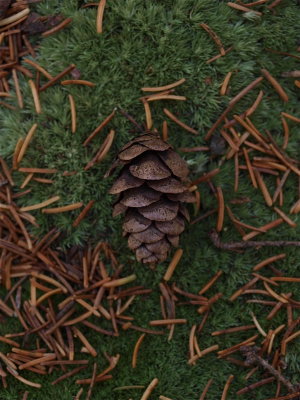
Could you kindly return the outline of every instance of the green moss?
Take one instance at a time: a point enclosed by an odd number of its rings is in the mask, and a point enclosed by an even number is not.
[[[41,42],[37,61],[54,75],[73,62],[84,78],[96,83],[95,88],[55,85],[40,94],[43,114],[36,116],[27,80],[19,77],[25,101],[25,109],[12,112],[6,109],[0,109],[0,153],[10,162],[15,144],[36,121],[39,126],[22,162],[22,166],[57,168],[52,186],[31,181],[31,193],[17,200],[20,206],[34,204],[56,195],[62,197],[57,205],[94,199],[95,204],[88,216],[75,230],[71,226],[79,211],[48,216],[38,211],[33,212],[40,226],[31,232],[39,236],[55,226],[63,231],[59,245],[65,248],[77,244],[95,243],[105,237],[120,254],[119,261],[126,264],[126,273],[137,272],[137,283],[154,289],[146,299],[136,299],[129,311],[137,325],[147,326],[149,320],[160,318],[158,285],[168,264],[159,265],[155,273],[136,263],[121,235],[120,218],[111,218],[111,207],[114,200],[107,192],[114,178],[102,179],[119,148],[134,136],[131,124],[119,114],[86,148],[81,145],[95,127],[117,106],[124,108],[141,123],[145,120],[143,105],[139,100],[141,87],[167,84],[184,77],[187,81],[175,91],[189,99],[185,102],[152,102],[151,107],[155,127],[159,130],[165,117],[163,110],[165,106],[201,133],[196,137],[169,123],[169,140],[176,149],[206,144],[203,137],[231,99],[259,75],[261,68],[267,68],[285,88],[290,100],[285,104],[266,80],[237,104],[233,112],[241,113],[251,105],[261,88],[264,92],[264,99],[251,119],[261,132],[268,128],[279,145],[283,139],[280,114],[283,110],[299,117],[299,90],[293,85],[293,79],[280,77],[282,72],[299,69],[299,60],[269,52],[267,48],[294,53],[300,33],[297,1],[282,0],[274,14],[263,5],[256,9],[264,13],[258,18],[229,8],[225,2],[206,0],[145,1],[139,0],[109,1],[105,10],[103,35],[97,35],[95,29],[96,7],[81,9],[82,0],[46,0],[36,6],[42,14],[60,13],[73,19],[72,25]],[[200,360],[192,367],[187,365],[189,331],[192,325],[202,321],[194,306],[177,306],[178,317],[188,317],[188,326],[176,327],[173,340],[169,343],[166,336],[147,336],[140,350],[136,371],[130,368],[132,352],[139,333],[132,331],[121,332],[118,338],[107,338],[82,329],[98,351],[99,369],[107,365],[102,352],[122,355],[114,374],[114,379],[98,385],[94,392],[94,399],[127,400],[141,398],[141,391],[112,391],[116,386],[148,383],[156,376],[161,381],[152,398],[162,394],[176,400],[197,400],[208,379],[213,377],[215,381],[207,396],[207,400],[220,398],[226,380],[231,373],[235,375],[227,400],[236,399],[235,391],[247,384],[243,378],[247,372],[211,354]],[[172,279],[181,288],[196,293],[218,269],[225,272],[208,295],[222,292],[223,296],[215,305],[199,341],[201,349],[216,343],[223,349],[251,336],[252,332],[214,338],[209,334],[214,330],[251,323],[250,309],[256,314],[265,331],[286,322],[284,311],[268,323],[265,318],[270,309],[247,303],[242,297],[231,303],[227,300],[233,292],[250,279],[252,266],[261,260],[282,251],[275,249],[248,250],[244,253],[230,253],[215,249],[208,238],[208,232],[216,224],[216,216],[211,216],[202,223],[190,225],[182,237],[183,257]],[[273,210],[267,207],[259,190],[253,188],[246,172],[240,172],[239,193],[233,193],[234,166],[231,160],[222,164],[221,173],[214,178],[215,184],[223,187],[226,203],[235,197],[250,197],[251,203],[230,206],[235,215],[244,222],[258,226],[277,218]],[[50,384],[61,372],[57,371],[53,376],[39,378],[28,373],[23,376],[44,383],[40,392],[29,388],[31,399],[51,399],[59,393],[61,399],[70,399],[78,390],[75,377],[55,387]],[[220,158],[211,159],[207,153],[184,153],[184,157],[190,165],[192,179],[218,166]],[[87,171],[83,169],[99,147],[111,128],[116,129],[116,139],[105,161]],[[286,275],[299,276],[299,249],[284,249],[288,257],[276,264]],[[232,52],[210,64],[205,62],[218,53],[217,47],[205,31],[198,25],[204,21],[220,36],[225,48],[233,46]],[[296,380],[299,373],[297,341],[288,347],[286,375]],[[266,239],[298,239],[300,231],[283,224],[264,235]],[[297,178],[291,174],[285,186],[283,210],[287,212],[297,197]],[[289,121],[291,131],[287,153],[293,158],[299,158],[299,126]],[[24,386],[9,377],[9,389],[0,389],[0,400],[19,399]],[[203,212],[216,206],[216,200],[206,184],[200,184]],[[78,128],[75,134],[71,133],[68,94],[74,95],[78,117]],[[272,384],[242,397],[260,400],[274,396],[276,386]],[[219,96],[219,88],[228,70],[233,72],[227,96]],[[223,240],[240,239],[226,216]],[[0,326],[0,334],[21,329],[14,321]],[[299,300],[300,288],[295,284],[291,289],[289,285],[280,285],[280,292],[292,291]],[[272,194],[275,187],[274,177],[267,177],[266,181]],[[24,174],[15,171],[14,178],[18,185],[24,180]],[[78,171],[75,176],[63,177],[63,171]],[[249,383],[261,379],[261,373],[255,373]],[[77,377],[91,377],[90,369]],[[266,269],[265,276],[272,276],[272,272]],[[299,221],[299,216],[292,216],[295,221]]]

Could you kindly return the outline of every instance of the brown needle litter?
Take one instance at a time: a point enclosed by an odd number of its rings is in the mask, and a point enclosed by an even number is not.
[[[115,114],[115,111],[117,110],[113,110],[111,114],[103,120],[103,122],[92,132],[88,138],[84,141],[83,146],[85,146],[99,133],[102,129],[103,128],[111,121]]]
[[[145,87],[141,88],[141,90],[147,92],[158,92],[167,90],[172,89],[184,83],[187,80],[184,78],[181,79],[173,83],[166,85],[158,87]]]
[[[166,271],[163,279],[168,282],[171,278],[175,270],[175,269],[179,262],[183,254],[183,250],[181,249],[177,249]]]
[[[270,73],[270,72],[265,69],[261,69],[261,71],[263,75],[271,84],[277,92],[283,101],[287,102],[288,100],[288,96],[282,87],[279,83]]]
[[[71,116],[71,132],[74,133],[76,132],[76,126],[77,128],[76,121],[76,107],[74,98],[70,93],[68,96],[70,104]]]
[[[143,394],[140,400],[148,400],[148,399],[150,396],[155,387],[158,385],[159,381],[157,378],[154,378],[150,383]]]
[[[223,82],[221,86],[220,93],[221,96],[224,96],[226,94],[229,82],[233,72],[231,71],[229,71],[226,75]]]

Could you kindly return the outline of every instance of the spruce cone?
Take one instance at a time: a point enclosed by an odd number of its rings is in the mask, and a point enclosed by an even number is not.
[[[137,260],[146,263],[156,264],[165,260],[171,247],[179,245],[179,236],[185,229],[185,220],[189,220],[189,213],[182,203],[195,201],[194,195],[187,189],[187,176],[189,172],[186,162],[175,152],[169,144],[160,139],[159,135],[152,133],[145,133],[132,140],[121,149],[116,160],[107,175],[119,165],[123,166],[116,181],[110,189],[110,193],[119,195],[118,199],[114,206],[113,217],[125,212],[125,219],[123,224],[124,236],[128,237],[128,247],[135,251]]]

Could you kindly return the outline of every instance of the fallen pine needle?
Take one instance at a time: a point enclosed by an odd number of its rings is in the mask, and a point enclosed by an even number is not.
[[[61,30],[72,22],[72,18],[66,18],[66,19],[62,21],[62,22],[50,29],[42,33],[42,37],[47,37],[55,33],[56,33]]]
[[[72,79],[70,80],[65,80],[61,81],[61,85],[65,85],[64,86],[73,84],[82,85],[92,87],[96,86],[95,85],[95,83],[86,80]]]
[[[179,262],[183,254],[183,250],[181,249],[177,249],[166,271],[163,279],[168,282],[171,278],[173,274],[175,269]]]
[[[23,158],[25,153],[32,138],[38,126],[36,123],[31,127],[31,128],[26,136],[21,148],[20,149],[17,159],[17,164],[19,164]]]
[[[147,92],[147,91],[152,92],[158,92],[171,89],[180,85],[185,82],[186,79],[184,78],[181,79],[175,82],[164,86],[156,87],[145,87],[141,88],[141,90]]]
[[[24,206],[26,207],[21,207],[20,210],[22,212],[30,211],[42,208],[47,206],[59,200],[60,198],[60,196],[55,196],[51,198],[40,203],[34,205]]]
[[[167,109],[165,107],[163,110],[166,115],[173,121],[178,125],[189,132],[197,135],[199,133],[196,130],[190,127],[181,121],[172,113]]]
[[[108,288],[121,286],[131,282],[135,280],[136,279],[136,275],[134,274],[132,274],[128,276],[127,277],[118,279],[112,280],[103,284],[103,287],[107,287]]]
[[[216,44],[219,49],[221,57],[222,56],[224,56],[226,54],[224,48],[220,39],[216,33],[206,24],[205,23],[201,23],[200,25],[210,36]]]
[[[85,141],[83,144],[83,146],[85,146],[101,131],[103,127],[107,125],[111,120],[114,116],[115,114],[115,110],[113,110],[113,112],[101,122],[101,123],[90,135]]]
[[[199,399],[200,400],[205,400],[205,397],[213,381],[212,377],[207,383]]]
[[[74,97],[70,94],[69,93],[69,98],[71,114],[71,132],[74,133],[76,132],[76,109]]]
[[[185,324],[187,323],[187,319],[166,319],[162,320],[153,320],[149,322],[149,325],[152,326],[158,326],[174,324]]]
[[[230,79],[232,75],[232,71],[231,71],[227,73],[222,84],[220,91],[220,95],[223,96],[225,95],[227,90]]]
[[[274,262],[282,259],[286,257],[286,255],[285,253],[281,253],[281,254],[276,255],[268,258],[262,261],[253,267],[253,271],[257,271],[261,269],[265,266]]]
[[[293,221],[281,210],[277,207],[274,207],[274,209],[281,218],[290,226],[294,228],[297,227],[297,224]]]
[[[249,13],[253,12],[258,15],[262,15],[262,13],[257,11],[251,10],[251,9],[235,3],[229,2],[228,1],[227,5],[232,8],[236,9],[240,11],[247,12],[251,12]]]
[[[226,400],[227,394],[231,383],[234,378],[234,375],[230,375],[228,379],[227,380],[222,393],[221,400]]]
[[[90,200],[89,202],[80,213],[73,223],[72,226],[75,227],[79,225],[79,224],[85,217],[94,204],[95,202],[95,200]]]
[[[223,271],[221,270],[219,270],[210,280],[199,292],[199,293],[197,294],[202,295],[208,290],[211,288],[218,278],[222,275]]]
[[[42,111],[39,97],[37,89],[34,81],[30,79],[29,80],[28,82],[31,89],[32,95],[33,98],[36,111],[37,115],[38,114],[42,113]]]
[[[43,208],[42,213],[50,214],[54,214],[58,213],[71,211],[79,208],[83,206],[83,203],[81,202],[77,202],[79,203],[74,203],[69,205],[53,208],[44,209]]]
[[[46,78],[50,80],[53,79],[53,76],[47,71],[45,69],[35,62],[29,59],[23,59],[22,61],[30,65],[35,68],[35,69],[43,74]]]
[[[144,332],[139,338],[136,343],[134,349],[132,359],[132,368],[136,368],[137,362],[137,358],[138,352],[140,348],[141,344],[144,339],[144,338],[146,335]]]
[[[261,71],[263,75],[271,84],[279,95],[283,101],[287,102],[289,98],[288,97],[288,96],[282,87],[279,83],[270,73],[270,72],[265,69],[261,69]]]
[[[151,110],[148,101],[145,101],[144,99],[143,103],[145,111],[146,121],[146,126],[148,130],[151,130],[153,123],[152,119]]]
[[[254,172],[258,185],[259,186],[264,198],[266,203],[268,206],[272,206],[273,202],[269,192],[263,179],[260,173],[257,169],[254,169]]]
[[[56,173],[59,171],[56,169],[38,168],[22,167],[21,167],[17,169],[19,172],[32,173],[36,173],[49,174]]]
[[[106,0],[100,0],[99,3],[97,11],[96,25],[96,29],[97,33],[101,34],[103,30],[103,21],[104,11],[106,4]]]
[[[159,381],[157,378],[154,378],[150,383],[143,394],[140,400],[147,400],[156,386],[158,385]]]
[[[251,312],[252,319],[257,329],[261,334],[262,336],[266,337],[267,335],[266,333],[262,328],[253,312]]]

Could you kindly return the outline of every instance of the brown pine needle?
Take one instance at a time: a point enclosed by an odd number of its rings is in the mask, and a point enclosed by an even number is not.
[[[300,88],[300,80],[295,80],[294,82],[296,86],[296,87]]]
[[[50,214],[54,214],[58,213],[71,211],[82,207],[83,205],[82,201],[77,203],[75,203],[68,205],[55,208],[51,208],[45,209],[42,210],[42,213]]]
[[[47,79],[52,80],[53,78],[53,76],[47,71],[45,69],[35,62],[29,59],[23,59],[23,63],[24,62],[30,65],[35,68],[35,69],[43,74]]]
[[[283,187],[291,171],[290,169],[287,169],[279,182],[275,191],[272,199],[273,203],[275,203],[282,190]]]
[[[256,335],[252,336],[249,338],[240,343],[237,344],[229,348],[222,350],[218,352],[218,358],[222,358],[238,350],[241,346],[248,345],[253,342],[258,338],[258,337],[257,333]]]
[[[20,172],[29,173],[36,173],[49,174],[56,173],[59,171],[56,169],[38,168],[25,167],[22,167],[18,168],[19,173]]]
[[[150,383],[143,394],[140,400],[148,400],[148,399],[150,396],[155,387],[158,385],[159,381],[157,378],[154,378]]]
[[[148,102],[144,100],[143,103],[145,111],[146,121],[146,126],[148,130],[151,130],[153,123],[152,119],[151,110]]]
[[[169,140],[168,139],[168,128],[167,121],[164,120],[163,122],[162,129],[162,139],[165,141]]]
[[[162,320],[153,320],[149,322],[149,325],[152,326],[158,326],[174,324],[185,324],[187,323],[187,319],[166,319]]]
[[[261,228],[267,232],[267,231],[276,227],[282,223],[283,223],[283,219],[281,218],[279,218],[261,227]],[[243,237],[243,241],[246,241],[258,235],[261,232],[255,231],[249,233],[244,236]]]
[[[158,92],[168,90],[178,86],[185,82],[187,80],[184,78],[181,79],[175,82],[164,86],[156,87],[145,87],[141,88],[142,91],[149,92]]]
[[[222,84],[220,91],[220,95],[223,96],[225,95],[228,87],[229,82],[233,72],[231,71],[227,73]]]
[[[223,273],[222,269],[221,271],[220,269],[209,281],[199,292],[198,294],[201,295],[203,295],[206,291],[210,289],[217,280]]]
[[[298,118],[294,116],[292,116],[292,115],[285,112],[281,112],[281,115],[286,118],[298,123],[300,123],[300,118]]]
[[[19,164],[23,158],[25,153],[32,138],[38,126],[37,124],[34,124],[31,128],[26,136],[21,148],[20,149],[17,159],[17,164]]]
[[[12,75],[15,87],[15,90],[18,102],[19,108],[21,108],[21,110],[24,106],[23,98],[21,92],[18,78],[16,69],[13,68],[12,71]],[[4,20],[0,21],[0,22],[4,22],[2,21]]]
[[[285,253],[281,253],[281,254],[276,255],[266,259],[261,262],[253,267],[253,271],[257,271],[261,269],[265,266],[270,264],[274,262],[282,259],[286,257],[286,255]]]
[[[184,96],[173,95],[165,94],[156,94],[158,95],[153,95],[148,97],[147,99],[148,103],[149,101],[164,100],[170,100],[185,101],[186,99],[186,97]]]
[[[38,114],[42,113],[42,111],[39,97],[37,89],[34,81],[30,79],[28,82],[31,89],[32,95],[33,98],[36,111],[37,115]]]
[[[256,188],[258,187],[253,168],[251,164],[247,149],[245,148],[243,148],[243,152],[246,163],[248,170],[252,183],[253,187]]]
[[[263,97],[264,93],[261,89],[256,99],[253,104],[246,112],[246,117],[250,116],[251,115],[252,115],[259,105]]]
[[[103,30],[103,21],[104,11],[106,4],[106,0],[100,0],[99,3],[97,11],[96,25],[96,29],[97,33],[101,34]]]
[[[26,379],[19,375],[13,375],[15,379],[16,379],[25,384],[29,386],[37,388],[41,388],[42,386],[41,384],[30,381]]]
[[[272,206],[273,202],[269,192],[263,179],[260,173],[257,169],[254,169],[254,172],[258,185],[260,188],[266,203],[268,206]]]
[[[175,270],[175,269],[179,262],[183,254],[183,250],[181,249],[177,249],[166,271],[163,279],[168,282],[171,278]]]
[[[97,352],[91,345],[86,338],[79,329],[73,326],[71,329],[72,329],[74,333],[77,337],[83,344],[87,349],[90,354],[94,357],[98,356],[97,355]]]
[[[79,225],[80,223],[85,217],[89,211],[93,206],[95,202],[95,200],[90,200],[89,202],[80,213],[73,223],[72,226],[75,227]]]
[[[217,193],[218,205],[218,212],[217,223],[216,228],[217,232],[221,232],[223,228],[224,218],[224,212],[225,208],[224,199],[222,188],[218,186],[216,189]]]
[[[210,387],[213,382],[213,381],[212,377],[207,383],[199,399],[200,400],[205,400],[206,395]]]
[[[136,279],[136,275],[134,274],[132,274],[126,277],[112,280],[103,284],[103,287],[109,288],[121,286],[131,282],[135,280]]]
[[[199,132],[190,127],[181,121],[172,113],[166,108],[163,109],[163,110],[166,115],[174,122],[181,127],[189,132],[197,135],[198,133]]]
[[[298,214],[300,211],[300,199],[291,207],[290,212],[292,214]]]
[[[235,3],[229,2],[228,1],[227,5],[232,8],[236,9],[240,11],[247,12],[253,12],[261,17],[262,13],[257,11],[251,10],[251,9]]]
[[[62,22],[50,29],[42,33],[42,37],[47,37],[53,34],[58,32],[64,28],[72,22],[72,18],[66,18],[66,19],[62,21]]]
[[[71,116],[71,132],[74,133],[76,132],[76,109],[74,97],[70,94],[68,96],[70,104]]]
[[[269,286],[267,282],[264,281],[263,283],[268,293],[278,301],[286,304],[290,302],[285,298],[280,295],[279,295]]]
[[[206,31],[216,44],[219,49],[221,57],[222,56],[224,56],[226,54],[222,43],[220,39],[216,33],[206,24],[205,23],[201,23],[200,26]]]
[[[274,209],[281,218],[290,226],[294,228],[297,227],[297,224],[293,221],[281,210],[277,207],[274,207]]]
[[[50,80],[39,89],[40,92],[45,90],[49,87],[52,86],[64,76],[71,72],[76,66],[74,65],[76,64],[72,64],[66,68]]]
[[[243,326],[240,326],[226,329],[212,332],[211,335],[214,336],[219,336],[219,335],[231,333],[244,331],[252,329],[256,328],[255,327],[255,325],[247,325]]]
[[[234,378],[234,375],[230,375],[228,379],[227,380],[222,393],[221,400],[226,400],[227,394],[231,383]]]
[[[30,211],[42,208],[47,206],[59,200],[60,198],[60,196],[55,196],[51,198],[40,203],[34,205],[24,206],[26,207],[21,207],[20,210],[22,212]]]
[[[132,359],[132,368],[136,368],[137,362],[137,356],[141,345],[146,335],[144,332],[139,338],[136,343],[134,349]]]
[[[103,120],[99,126],[95,129],[85,141],[83,144],[83,146],[85,146],[101,131],[103,127],[104,127],[111,121],[115,114],[115,110],[113,110],[111,114]]]
[[[73,79],[69,79],[71,80],[65,80],[61,81],[61,85],[65,85],[64,86],[73,84],[86,86],[90,87],[94,87],[96,84],[92,82],[85,80]]]
[[[261,69],[261,71],[263,75],[271,84],[279,95],[283,101],[287,102],[288,100],[288,96],[282,87],[279,83],[270,73],[270,72],[265,69]]]
[[[269,145],[271,150],[285,165],[299,176],[300,176],[300,170],[294,166],[291,162],[289,162],[286,158],[281,152],[277,150],[273,144],[271,144]]]
[[[191,186],[196,185],[203,182],[209,181],[209,180],[220,172],[220,168],[214,168],[216,169],[212,170],[198,178],[192,182],[191,181]]]

